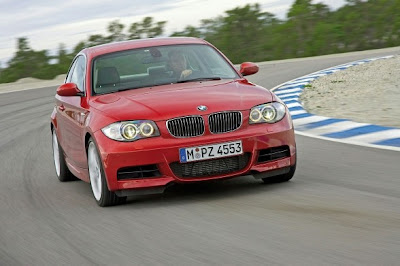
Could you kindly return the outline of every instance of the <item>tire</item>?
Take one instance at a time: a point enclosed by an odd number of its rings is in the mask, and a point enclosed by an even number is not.
[[[109,191],[106,180],[102,163],[96,146],[92,138],[88,142],[87,156],[88,160],[88,167],[91,187],[93,195],[98,205],[102,207],[111,206],[116,205],[122,203],[126,200],[126,197],[118,197],[113,191]]]
[[[64,182],[75,180],[76,180],[76,178],[69,170],[66,163],[64,153],[58,141],[58,140],[55,128],[52,131],[52,142],[53,158],[56,174],[59,180],[59,181]]]
[[[289,172],[285,174],[274,176],[273,176],[266,178],[262,178],[262,181],[267,184],[278,183],[286,182],[290,180],[294,175],[296,169],[296,165],[295,163],[292,167],[291,165]]]

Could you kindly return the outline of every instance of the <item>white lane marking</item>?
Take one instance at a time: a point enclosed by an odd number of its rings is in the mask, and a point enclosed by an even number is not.
[[[304,110],[299,110],[295,111],[290,111],[290,113],[292,116],[295,115],[299,114],[308,113]]]
[[[302,107],[302,105],[300,103],[296,102],[294,103],[286,104],[288,108],[296,107],[300,106],[298,107]]]
[[[288,93],[290,94],[281,95],[281,97],[297,96],[300,96],[301,93]]]
[[[368,147],[382,149],[394,151],[400,151],[400,147],[391,146],[379,145],[362,142],[355,141],[346,139],[340,139],[330,138],[322,136],[315,135],[300,131],[295,130],[295,132],[297,135],[324,140],[330,141],[333,142],[337,142],[341,143],[354,145]]]
[[[282,100],[282,101],[286,103],[286,102],[293,101],[293,100],[298,101],[299,97],[292,97],[294,98],[289,98]]]
[[[351,137],[347,138],[348,140],[357,141],[364,141],[372,143],[381,141],[389,139],[400,138],[400,129],[388,129],[388,130],[376,132],[373,132],[356,136]]]
[[[360,62],[354,63],[354,64],[349,66],[349,67],[352,66],[361,65],[367,63],[367,62],[362,61],[364,62]]]
[[[301,82],[291,83],[287,85],[285,85],[281,87],[280,88],[280,89],[284,89],[290,87],[305,85],[309,84],[309,81],[305,82]]]
[[[329,69],[325,71],[322,71],[321,73],[334,72],[334,73],[342,70],[340,69]]]
[[[305,82],[305,84],[309,84],[308,83],[313,81],[319,77],[305,77],[307,78],[297,79],[291,84],[296,84],[301,82]]]
[[[304,89],[300,88],[295,88],[293,89],[289,89],[275,92],[275,94],[279,96],[280,95],[288,94],[289,93],[300,92]]]
[[[326,117],[313,115],[313,116],[303,118],[295,119],[294,118],[293,122],[295,126],[300,126],[305,124],[314,123],[312,122],[317,122],[329,119],[329,118]]]
[[[311,134],[319,135],[323,135],[329,133],[336,133],[355,128],[368,125],[370,124],[365,123],[358,123],[351,121],[338,121],[338,122],[323,126],[307,130],[306,131]]]

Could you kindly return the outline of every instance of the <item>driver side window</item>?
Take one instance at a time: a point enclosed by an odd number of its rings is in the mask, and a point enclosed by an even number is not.
[[[65,82],[65,83],[69,83],[71,82],[71,78],[72,74],[77,62],[77,60],[75,60],[71,66],[67,74],[67,76]]]
[[[86,61],[84,57],[85,56],[79,56],[74,62],[69,73],[68,74],[66,81],[69,82],[75,83],[80,91],[84,92],[85,69]]]

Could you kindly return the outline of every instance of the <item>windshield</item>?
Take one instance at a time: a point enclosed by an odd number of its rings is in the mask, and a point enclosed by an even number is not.
[[[167,46],[150,47],[102,55],[94,60],[93,69],[93,90],[95,94],[104,94],[119,91],[174,83],[191,82],[225,79],[234,79],[239,77],[229,63],[214,49],[207,45],[171,45]]]

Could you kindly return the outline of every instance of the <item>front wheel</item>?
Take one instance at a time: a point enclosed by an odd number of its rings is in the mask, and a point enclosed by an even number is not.
[[[113,192],[108,189],[103,168],[98,151],[94,142],[91,138],[88,146],[88,165],[90,181],[91,186],[93,195],[98,205],[102,207],[111,206],[121,203],[126,200],[126,197],[119,197]]]

